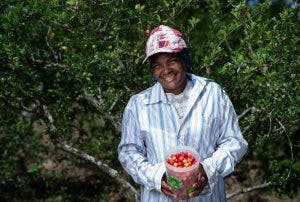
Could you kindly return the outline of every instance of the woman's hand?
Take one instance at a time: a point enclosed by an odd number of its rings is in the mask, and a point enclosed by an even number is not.
[[[208,183],[208,179],[206,174],[201,163],[199,165],[199,172],[197,182],[193,185],[195,189],[194,191],[189,194],[189,198],[192,198],[198,196],[203,190],[207,184]]]
[[[174,194],[174,190],[171,186],[170,187],[166,181],[166,174],[164,174],[161,181],[161,191],[167,196],[173,199],[177,199],[177,197],[175,193]]]

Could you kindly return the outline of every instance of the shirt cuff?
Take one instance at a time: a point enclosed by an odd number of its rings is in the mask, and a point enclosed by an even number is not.
[[[213,172],[205,161],[205,160],[202,162],[201,163],[206,174],[208,179],[208,183],[206,187],[203,190],[200,195],[210,195],[212,192],[214,186],[216,182],[215,177],[215,176],[214,172]]]
[[[162,192],[161,189],[161,181],[163,176],[166,171],[165,165],[163,161],[162,163],[158,163],[160,164],[159,167],[159,168],[155,174],[154,179],[154,185],[156,190],[160,192]]]

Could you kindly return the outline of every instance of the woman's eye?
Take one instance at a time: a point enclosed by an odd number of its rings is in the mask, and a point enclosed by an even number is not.
[[[169,62],[170,64],[174,64],[178,61],[174,59],[175,60],[170,60]]]
[[[158,65],[154,65],[153,64],[152,69],[156,69],[160,66]]]

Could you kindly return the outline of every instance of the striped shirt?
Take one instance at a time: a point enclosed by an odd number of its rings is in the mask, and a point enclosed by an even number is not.
[[[239,127],[237,117],[231,102],[226,94],[219,85],[212,81],[198,76],[192,75],[192,88],[185,113],[181,121],[173,105],[169,103],[162,86],[158,83],[151,87],[131,97],[124,111],[122,123],[122,133],[121,140],[118,147],[119,160],[126,172],[131,175],[135,182],[141,185],[141,202],[168,202],[175,201],[165,196],[161,191],[161,179],[166,170],[164,163],[164,157],[168,149],[177,146],[191,146],[199,152],[201,162],[208,178],[208,185],[198,197],[189,199],[188,202],[211,202],[226,201],[225,189],[223,178],[232,172],[236,164],[246,152],[248,143],[244,140]]]

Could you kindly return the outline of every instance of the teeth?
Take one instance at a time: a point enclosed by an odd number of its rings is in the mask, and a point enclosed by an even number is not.
[[[164,75],[163,78],[165,80],[170,81],[174,78],[174,74],[166,74],[168,75]]]

